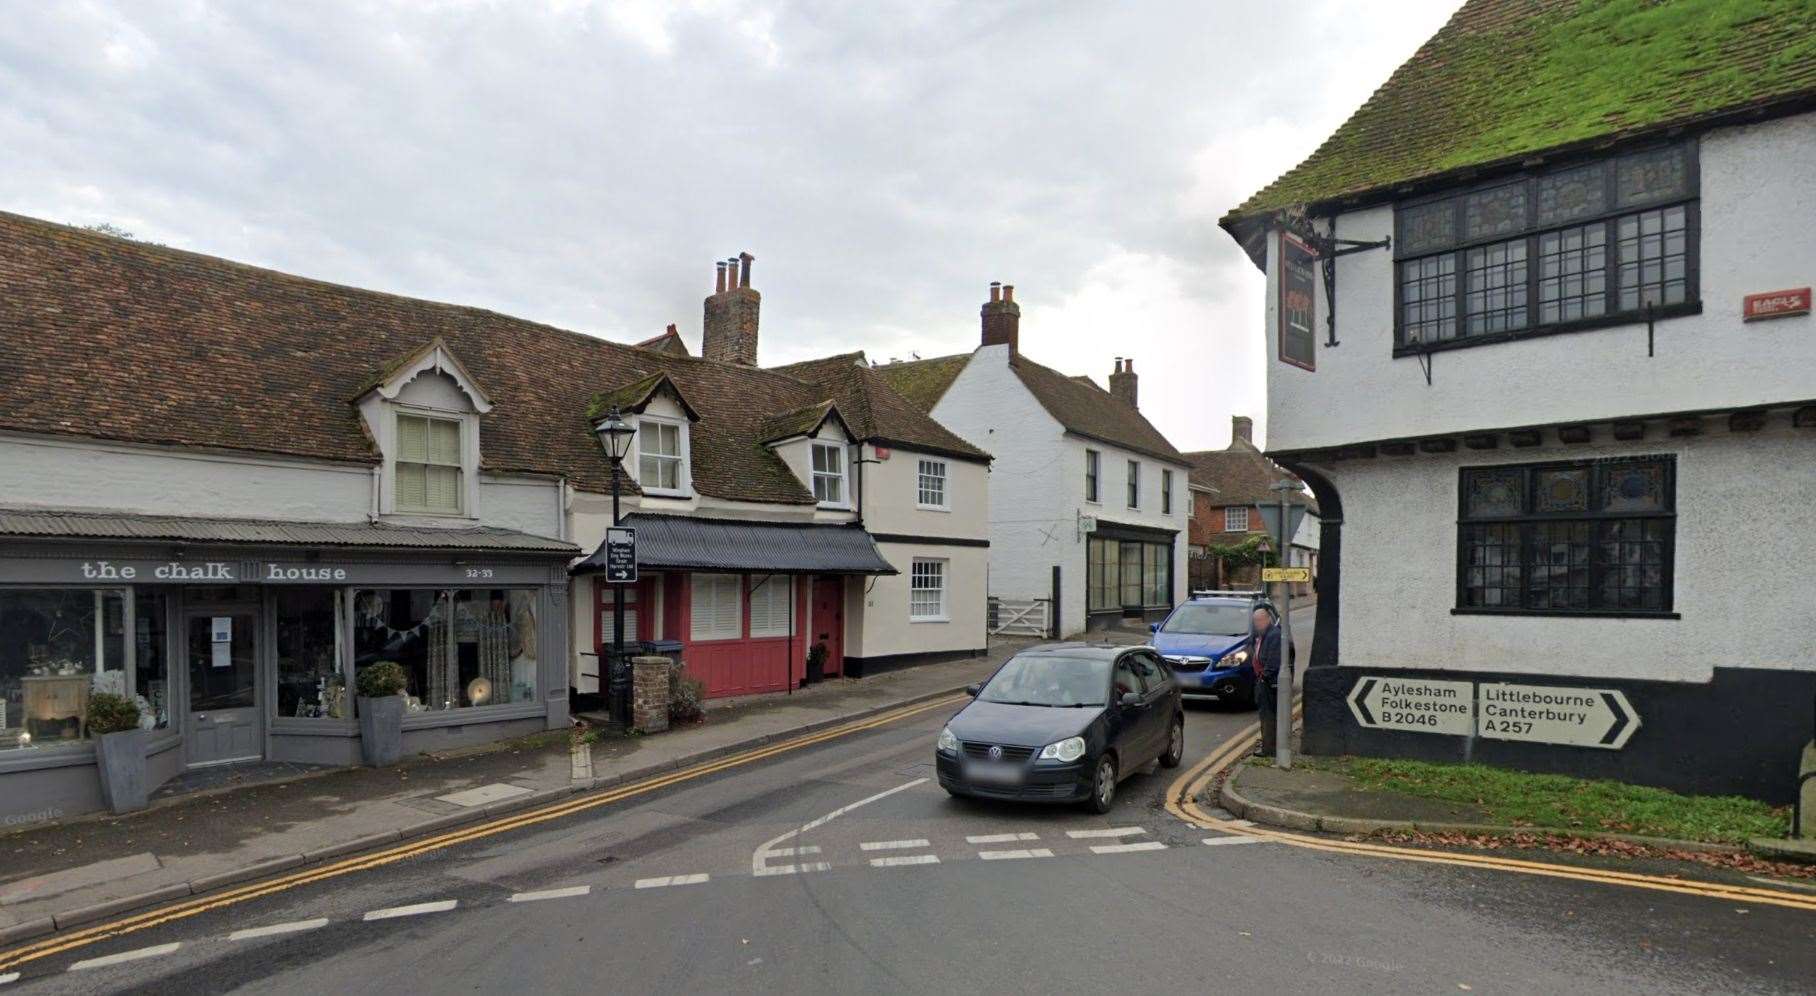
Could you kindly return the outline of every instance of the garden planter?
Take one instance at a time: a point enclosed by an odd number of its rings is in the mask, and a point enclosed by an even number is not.
[[[148,796],[145,732],[139,729],[102,735],[96,739],[96,762],[103,800],[113,813],[122,814],[146,808]]]
[[[367,766],[382,767],[396,763],[402,755],[402,721],[406,708],[406,699],[401,695],[389,695],[378,697],[358,697],[358,722],[360,730],[362,758]]]

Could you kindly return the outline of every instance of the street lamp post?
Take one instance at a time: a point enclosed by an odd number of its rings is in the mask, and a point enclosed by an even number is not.
[[[614,627],[611,654],[606,668],[608,709],[613,719],[627,727],[630,723],[630,674],[624,658],[623,638],[625,605],[623,584],[614,584],[613,623]],[[610,459],[611,473],[612,527],[620,526],[620,479],[622,464],[636,430],[622,419],[620,409],[614,405],[596,429],[606,445]]]
[[[1292,755],[1290,741],[1292,726],[1291,713],[1295,687],[1295,673],[1291,623],[1292,581],[1281,581],[1281,634],[1280,689],[1276,694],[1276,766],[1283,769],[1290,768]],[[1296,524],[1290,512],[1288,496],[1299,493],[1299,484],[1290,480],[1281,480],[1269,488],[1279,493],[1279,556],[1281,567],[1291,566],[1292,534]]]

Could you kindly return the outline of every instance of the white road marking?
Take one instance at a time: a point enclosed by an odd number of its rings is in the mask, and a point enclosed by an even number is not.
[[[1233,835],[1229,836],[1206,838],[1201,842],[1205,845],[1210,846],[1259,843],[1264,842],[1263,838]]]
[[[1239,828],[1246,828],[1255,826],[1253,821],[1242,819],[1240,820],[1228,821],[1226,825]]]
[[[870,859],[870,864],[875,867],[886,867],[912,865],[936,864],[941,862],[938,856],[931,854],[924,854],[920,855],[907,855],[889,856]]]
[[[20,978],[20,973],[16,972],[0,974],[0,985],[12,983]]]
[[[276,924],[263,927],[236,930],[229,935],[229,941],[236,941],[303,932],[326,926],[330,921],[326,918],[313,919]]]
[[[637,880],[634,884],[634,889],[643,889],[696,884],[708,882],[710,877],[707,873],[690,874],[647,878]]]
[[[1105,845],[1094,845],[1089,849],[1095,854],[1112,854],[1159,850],[1166,849],[1166,844],[1159,841],[1146,841],[1140,842]]]
[[[1067,831],[1067,836],[1074,839],[1099,838],[1112,838],[1143,834],[1147,832],[1143,827],[1122,827],[1120,828],[1107,828]]]
[[[808,863],[767,866],[753,870],[753,877],[763,877],[827,871],[831,869],[830,863],[824,862],[806,862]]]
[[[918,786],[929,781],[929,777],[921,777],[846,805],[773,838],[761,845],[752,854],[752,873],[757,876],[764,875],[767,861],[779,846],[805,832],[822,826],[841,816],[861,807]]]
[[[1046,848],[1037,848],[1033,849],[978,851],[978,857],[983,860],[1005,860],[1052,857],[1052,851]]]
[[[965,837],[967,843],[974,844],[996,844],[1039,840],[1038,834],[1032,833],[1002,833],[1000,834],[974,835]]]
[[[181,946],[180,942],[175,942],[79,961],[69,966],[68,971],[79,971],[115,965],[150,958],[162,956],[178,950]]]
[[[536,891],[515,893],[506,900],[512,903],[522,903],[583,896],[590,894],[592,886],[588,885],[577,886]]]
[[[362,918],[365,922],[451,911],[457,907],[459,900],[445,900],[383,909],[366,912]]]
[[[867,851],[925,848],[930,846],[930,842],[926,839],[905,839],[901,840],[862,842],[860,846],[861,850]]]
[[[782,857],[791,857],[812,855],[821,853],[821,847],[817,845],[805,845],[797,847],[776,848],[768,852],[769,856]]]

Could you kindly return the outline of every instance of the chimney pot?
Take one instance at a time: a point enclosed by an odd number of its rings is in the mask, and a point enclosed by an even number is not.
[[[1253,423],[1251,417],[1239,415],[1232,415],[1232,447],[1238,441],[1252,445],[1253,441],[1252,436]]]
[[[701,352],[703,358],[725,363],[754,367],[757,363],[760,296],[750,285],[750,265],[754,258],[749,252],[720,261],[718,268],[724,276],[722,287],[705,299]]]
[[[715,293],[723,293],[726,289],[726,267],[724,262],[721,261],[716,264],[716,274]]]
[[[1114,371],[1110,377],[1110,394],[1132,409],[1138,408],[1138,379],[1133,370],[1133,358],[1117,357]]]
[[[1013,287],[993,281],[990,286],[990,299],[981,307],[982,345],[1007,345],[1012,355],[1018,352],[1019,322],[1020,308],[1012,299]]]

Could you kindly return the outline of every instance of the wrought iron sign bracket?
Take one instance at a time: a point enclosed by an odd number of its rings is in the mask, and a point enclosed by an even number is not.
[[[1305,241],[1318,255],[1322,263],[1322,272],[1325,290],[1327,329],[1326,347],[1340,346],[1335,330],[1336,274],[1334,261],[1339,257],[1379,249],[1390,249],[1391,237],[1373,241],[1342,239],[1335,237],[1335,217],[1329,221],[1330,233],[1320,234],[1308,223],[1309,232],[1305,233]]]

